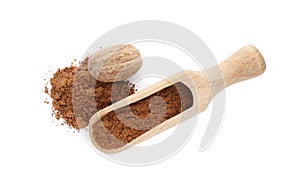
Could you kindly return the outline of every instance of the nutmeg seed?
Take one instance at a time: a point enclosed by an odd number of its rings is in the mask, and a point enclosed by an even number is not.
[[[114,45],[116,46],[106,47],[101,49],[93,54],[89,57],[88,68],[91,75],[96,79],[103,82],[112,82],[126,80],[134,74],[139,70],[142,64],[141,56],[139,51],[132,45]]]

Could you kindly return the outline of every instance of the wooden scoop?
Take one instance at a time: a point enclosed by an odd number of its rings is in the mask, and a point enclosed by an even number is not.
[[[180,72],[145,89],[140,91],[105,108],[97,112],[90,118],[89,125],[89,129],[90,137],[94,145],[100,150],[107,153],[114,153],[122,151],[131,146],[139,143],[195,115],[205,110],[213,97],[220,91],[226,87],[238,82],[255,77],[261,74],[265,71],[266,67],[264,59],[258,49],[250,45],[242,48],[235,53],[220,64],[203,71],[186,71]],[[121,147],[114,149],[104,149],[98,145],[93,137],[93,125],[101,120],[101,118],[110,112],[145,98],[165,88],[179,82],[180,82],[187,86],[191,91],[193,96],[193,103],[192,107],[169,119],[158,125]]]

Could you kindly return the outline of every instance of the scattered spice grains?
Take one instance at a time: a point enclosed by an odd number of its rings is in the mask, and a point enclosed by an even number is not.
[[[101,148],[106,149],[115,149],[123,146],[149,130],[154,127],[163,122],[173,117],[189,108],[193,105],[193,97],[191,92],[189,88],[180,82],[175,84],[161,90],[139,101],[124,107],[108,113],[97,123],[93,124],[93,137],[95,141]]]
[[[62,69],[58,69],[50,80],[51,87],[50,94],[48,89],[46,86],[44,92],[50,95],[52,102],[52,110],[53,114],[57,120],[62,118],[67,125],[71,128],[78,130],[88,125],[88,122],[91,116],[96,112],[127,96],[135,92],[135,86],[129,83],[129,81],[122,81],[114,83],[104,83],[94,79],[90,74],[88,70],[88,57],[78,67],[73,65]]]

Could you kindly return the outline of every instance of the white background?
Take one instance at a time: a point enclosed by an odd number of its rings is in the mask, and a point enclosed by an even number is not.
[[[1,107],[0,160],[0,182],[53,182],[57,181],[78,182],[125,181],[136,182],[153,182],[157,181],[172,182],[271,182],[300,182],[300,153],[299,86],[299,52],[300,32],[299,21],[300,13],[297,1],[260,1],[256,0],[246,1],[168,1],[80,1],[12,1],[0,1],[0,45],[1,65],[0,78],[1,88],[0,103]],[[267,71],[260,77],[231,87],[226,90],[226,113],[224,117],[223,126],[214,143],[205,152],[198,152],[201,136],[201,129],[197,129],[191,140],[182,150],[170,159],[159,164],[146,167],[130,167],[119,165],[109,161],[95,153],[78,134],[57,126],[51,122],[49,107],[42,103],[44,97],[42,93],[45,74],[48,70],[68,65],[74,59],[79,59],[94,40],[114,27],[130,22],[145,19],[152,19],[170,21],[186,27],[201,37],[211,49],[219,62],[244,45],[252,44],[258,47],[263,54],[267,63]]]

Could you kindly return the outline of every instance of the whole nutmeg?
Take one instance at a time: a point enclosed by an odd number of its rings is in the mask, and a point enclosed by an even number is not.
[[[126,80],[134,74],[139,70],[142,64],[141,56],[139,51],[132,45],[114,45],[116,46],[107,47],[103,48],[98,51],[94,53],[89,57],[88,66],[89,71],[92,76],[96,79],[102,82],[112,82]]]

